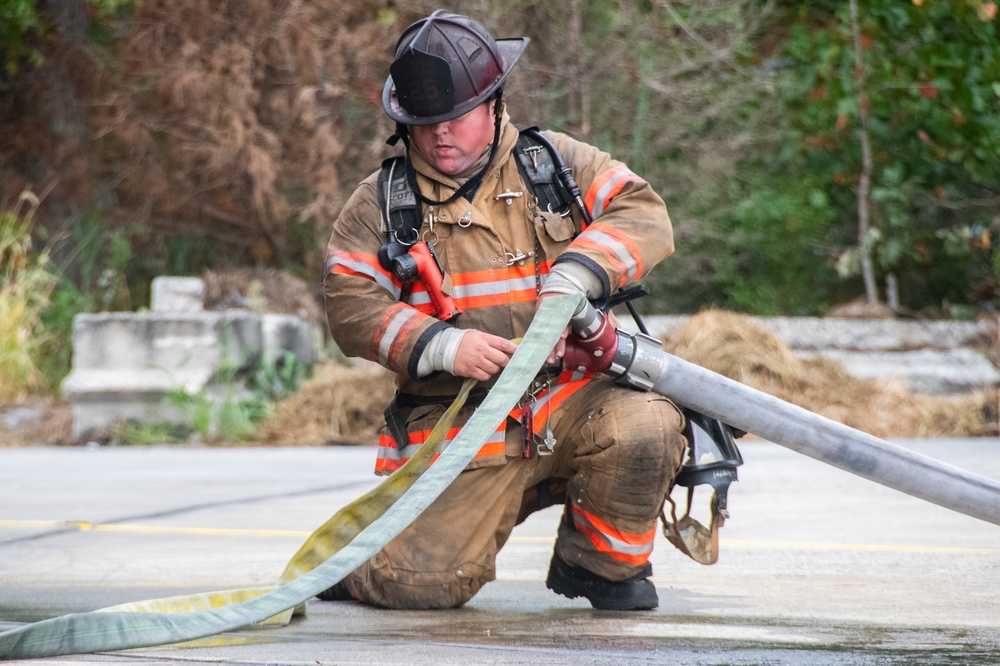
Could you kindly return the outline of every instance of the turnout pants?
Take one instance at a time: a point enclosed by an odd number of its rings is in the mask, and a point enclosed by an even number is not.
[[[555,455],[520,458],[521,427],[511,422],[507,428],[507,464],[465,470],[405,531],[343,581],[354,597],[360,601],[387,608],[432,609],[462,606],[486,583],[495,579],[495,559],[515,525],[537,510],[556,504],[565,504],[555,548],[563,560],[611,580],[622,580],[637,573],[650,556],[661,506],[683,461],[687,445],[682,434],[683,418],[678,408],[663,396],[619,387],[604,377],[597,377],[568,398],[552,415],[549,425],[556,440]]]

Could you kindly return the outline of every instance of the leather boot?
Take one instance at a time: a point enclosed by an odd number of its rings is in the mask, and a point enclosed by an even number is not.
[[[648,610],[658,607],[658,597],[653,583],[648,579],[652,574],[652,566],[647,562],[638,573],[622,581],[612,581],[579,567],[570,566],[554,552],[546,582],[546,586],[558,594],[570,598],[583,597],[589,600],[593,608],[603,610]]]
[[[316,595],[319,600],[326,601],[350,601],[354,599],[342,580],[326,590]]]

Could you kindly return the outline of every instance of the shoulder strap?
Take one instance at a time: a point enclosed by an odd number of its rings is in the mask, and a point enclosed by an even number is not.
[[[396,240],[406,245],[410,245],[419,240],[417,235],[422,222],[422,208],[407,178],[403,155],[384,160],[378,178],[378,193],[383,230],[391,240]]]
[[[556,163],[562,161],[550,142],[543,138],[536,127],[519,128],[519,136],[514,150],[516,165],[522,178],[532,191],[542,209],[563,214],[570,210],[572,198],[561,183],[556,172]],[[383,228],[390,240],[394,239],[408,245],[418,240],[418,232],[422,222],[422,208],[406,173],[405,156],[396,156],[383,161],[378,178],[378,192]]]
[[[556,172],[556,161],[561,161],[550,142],[542,137],[537,127],[518,127],[519,135],[514,151],[518,170],[526,184],[530,187],[541,208],[552,212],[565,213],[570,210],[572,199],[560,182]]]

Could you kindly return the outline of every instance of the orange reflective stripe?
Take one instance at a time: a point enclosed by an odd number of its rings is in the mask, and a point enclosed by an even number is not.
[[[524,266],[514,266],[498,269],[451,274],[452,284],[451,295],[460,309],[464,310],[507,305],[515,303],[533,302],[537,295],[537,289],[534,263]],[[416,283],[406,301],[422,312],[432,314],[434,310],[425,287],[422,283]],[[539,265],[539,275],[548,275],[552,261],[546,261]]]
[[[533,430],[534,434],[540,434],[547,424],[549,415],[593,378],[594,374],[590,372],[584,373],[569,371],[564,371],[552,387],[540,393],[532,404],[533,416]],[[520,413],[515,418],[520,419]]]
[[[656,531],[655,527],[644,534],[638,534],[623,532],[594,515],[573,504],[572,511],[575,527],[588,537],[595,549],[617,560],[637,566],[641,566],[647,562],[652,551]]]
[[[383,287],[398,299],[401,293],[401,284],[393,275],[382,268],[375,256],[363,253],[334,251],[328,259],[327,266],[330,273],[363,277],[374,281]]]
[[[579,248],[588,249],[600,253],[614,268],[620,275],[618,287],[621,287],[641,277],[644,271],[644,265],[640,251],[631,238],[616,228],[608,224],[597,223],[592,225],[572,241],[570,248]]]
[[[423,430],[409,433],[410,443],[401,449],[397,447],[395,440],[387,434],[380,434],[375,469],[376,473],[393,472],[404,464],[429,437],[433,430]],[[476,454],[476,458],[500,455],[505,455],[505,445],[506,423],[503,423],[484,444]],[[441,445],[441,451],[445,450],[450,443],[458,434],[461,428],[456,427],[450,429]],[[440,454],[434,456],[432,463]]]
[[[395,366],[403,346],[415,327],[427,318],[412,307],[402,303],[397,303],[388,309],[373,333],[371,352],[371,358],[377,358],[382,366]]]
[[[584,201],[592,219],[597,219],[603,212],[611,201],[622,189],[627,182],[641,180],[625,166],[617,166],[603,173],[594,180],[589,188]]]

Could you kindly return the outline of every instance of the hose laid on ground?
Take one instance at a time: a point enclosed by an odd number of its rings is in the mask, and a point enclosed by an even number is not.
[[[356,521],[355,528],[372,519],[367,526],[324,561],[311,569],[313,555],[304,558],[303,570],[309,571],[280,586],[236,603],[197,612],[123,612],[115,610],[73,614],[42,621],[0,633],[0,659],[21,659],[144,647],[174,643],[209,636],[259,622],[295,608],[336,583],[367,560],[407,527],[460,473],[514,407],[557,342],[570,317],[582,301],[582,295],[545,298],[521,344],[481,405],[428,471],[416,478],[396,472],[360,501],[363,510],[355,514],[356,503],[349,504],[349,523],[363,514],[368,517]],[[331,520],[317,531],[327,536],[344,533]],[[311,554],[327,547],[314,544],[305,550]],[[428,446],[428,461],[433,453]],[[210,598],[201,603],[212,604]]]
[[[367,527],[406,491],[428,467],[439,450],[459,411],[464,405],[475,382],[470,379],[465,381],[455,399],[439,420],[422,446],[397,472],[370,491],[341,509],[312,533],[289,561],[275,586],[236,589],[132,602],[101,609],[94,612],[145,612],[178,613],[200,611],[243,602],[273,590],[320,565]],[[288,624],[295,610],[301,609],[301,614],[306,614],[304,606],[287,610],[254,624]]]

